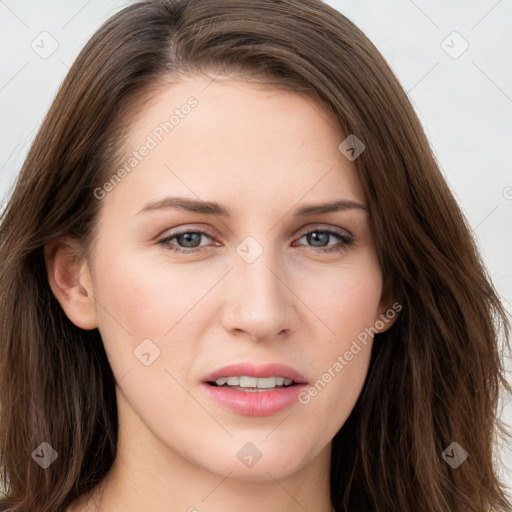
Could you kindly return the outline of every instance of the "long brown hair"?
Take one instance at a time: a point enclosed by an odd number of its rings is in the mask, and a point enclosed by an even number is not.
[[[498,432],[507,433],[496,410],[501,386],[510,391],[500,356],[503,348],[510,348],[508,318],[479,256],[471,230],[439,170],[422,127],[402,87],[377,49],[350,20],[319,0],[154,0],[132,4],[109,19],[85,46],[61,86],[24,163],[1,220],[0,265],[0,451],[5,494],[0,500],[0,508],[14,512],[60,512],[103,479],[116,457],[118,423],[114,379],[98,330],[82,330],[70,322],[52,293],[47,276],[44,247],[51,240],[65,235],[90,244],[101,203],[93,192],[112,175],[122,134],[129,127],[119,121],[156,83],[190,72],[217,72],[246,77],[297,92],[310,94],[336,116],[345,135],[355,134],[367,147],[355,162],[365,190],[387,293],[403,306],[398,319],[388,331],[376,335],[367,379],[354,410],[333,440],[330,491],[336,511],[451,512],[508,511],[510,504],[497,475],[494,447]],[[442,455],[454,441],[470,456],[455,469]],[[35,462],[38,452],[48,454],[50,449],[45,442],[57,452],[58,459],[46,469]]]

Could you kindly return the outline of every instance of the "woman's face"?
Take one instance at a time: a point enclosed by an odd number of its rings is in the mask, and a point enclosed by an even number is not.
[[[366,336],[388,306],[380,304],[382,281],[365,201],[355,164],[337,149],[346,136],[341,134],[333,117],[310,99],[267,86],[252,85],[233,79],[212,82],[206,78],[190,77],[161,89],[137,117],[124,146],[123,162],[103,189],[94,191],[101,205],[97,236],[90,262],[90,283],[94,300],[94,313],[118,386],[118,402],[121,432],[146,449],[172,460],[186,461],[219,475],[249,480],[282,478],[329,456],[331,439],[344,423],[355,404],[366,377],[371,351],[371,337]],[[342,200],[336,211],[298,214],[303,208]],[[222,388],[206,383],[219,377],[249,377]],[[288,382],[271,376],[292,379],[295,383],[285,389],[257,388]]]

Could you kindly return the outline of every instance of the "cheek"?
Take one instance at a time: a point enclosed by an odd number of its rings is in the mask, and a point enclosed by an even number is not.
[[[180,360],[184,361],[188,358],[186,352],[193,349],[192,344],[182,339],[180,330],[187,313],[191,308],[197,291],[179,272],[164,273],[155,266],[146,263],[135,254],[125,255],[104,251],[102,260],[97,263],[95,290],[99,329],[114,374],[119,379],[128,372],[132,372],[132,378],[145,370],[153,370],[168,367],[170,354],[181,353]],[[168,350],[169,343],[175,340],[172,350]],[[188,286],[192,292],[184,292]],[[143,366],[150,361],[150,366]]]
[[[140,369],[140,361],[134,358],[139,354],[150,353],[151,362],[151,368],[169,368],[186,367],[194,357],[202,338],[200,330],[211,324],[212,309],[205,305],[221,276],[227,271],[223,268],[192,268],[186,265],[170,264],[164,258],[157,258],[150,263],[137,251],[125,254],[104,250],[101,261],[97,262],[95,290],[97,297],[97,308],[99,329],[113,370],[118,377],[133,369]]]
[[[323,336],[317,336],[317,346],[322,350],[317,350],[314,355],[315,371],[314,380],[308,391],[303,395],[301,403],[317,413],[331,418],[333,428],[343,424],[356,402],[358,398],[366,377],[371,356],[373,327],[377,319],[382,283],[380,270],[374,259],[369,256],[368,260],[359,260],[358,264],[344,266],[335,270],[330,277],[324,276],[316,281],[315,288],[308,284],[308,304],[322,322],[318,332],[323,332]],[[302,293],[306,294],[306,285]]]
[[[338,350],[364,330],[373,326],[377,318],[381,295],[382,281],[380,269],[372,257],[368,257],[353,264],[349,264],[330,270],[326,273],[304,283],[301,295],[307,298],[307,304],[323,323],[324,327],[323,331],[329,339],[337,341],[331,345]]]
[[[161,338],[172,329],[185,314],[198,315],[192,309],[211,286],[208,282],[201,281],[193,272],[185,271],[178,266],[172,267],[155,264],[148,264],[136,254],[117,258],[114,266],[107,258],[100,266],[106,270],[98,278],[100,299],[108,312],[102,311],[100,324],[108,325],[115,320],[126,329],[134,340],[151,336]]]

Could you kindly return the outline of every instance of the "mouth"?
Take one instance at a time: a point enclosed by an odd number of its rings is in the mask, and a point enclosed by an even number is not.
[[[308,382],[298,371],[286,365],[275,363],[260,364],[252,363],[235,363],[216,370],[203,378],[202,387],[205,393],[217,404],[239,415],[252,416],[270,416],[291,407],[298,401],[299,394],[307,388]]]

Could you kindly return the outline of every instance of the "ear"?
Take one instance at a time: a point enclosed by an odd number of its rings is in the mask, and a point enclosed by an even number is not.
[[[97,327],[97,320],[90,269],[87,260],[82,254],[78,242],[68,239],[54,239],[46,244],[44,250],[49,283],[53,292],[69,319],[77,326],[83,329],[89,330]]]
[[[398,302],[394,300],[388,287],[385,284],[374,325],[375,330],[379,333],[387,331],[396,321],[403,306]]]

